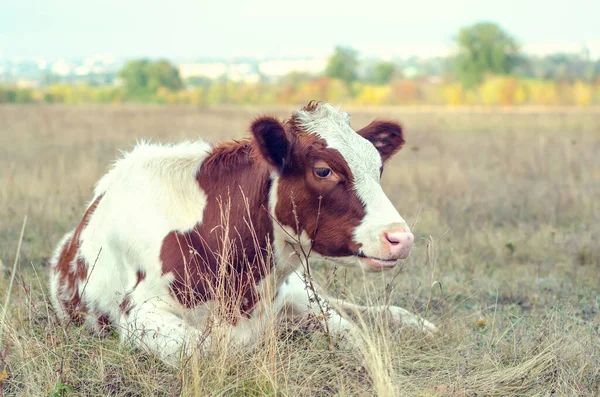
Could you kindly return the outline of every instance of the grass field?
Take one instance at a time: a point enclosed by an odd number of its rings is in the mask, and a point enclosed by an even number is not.
[[[352,125],[358,129],[377,116],[398,119],[405,125],[407,144],[385,169],[382,184],[393,202],[412,227],[417,241],[411,255],[398,270],[365,277],[356,270],[326,267],[315,269],[320,280],[334,293],[348,295],[358,302],[384,298],[395,304],[419,313],[440,326],[440,334],[432,338],[410,330],[373,327],[369,350],[329,350],[319,335],[273,331],[262,345],[247,351],[234,351],[226,346],[213,349],[209,356],[195,357],[182,369],[173,369],[119,341],[115,334],[100,339],[75,326],[59,327],[45,296],[48,257],[61,236],[78,222],[92,194],[93,185],[122,150],[129,150],[139,137],[162,141],[204,138],[214,141],[246,136],[250,119],[264,112],[287,116],[290,109],[276,108],[111,107],[0,106],[0,256],[5,268],[0,274],[0,306],[4,304],[23,219],[28,216],[7,318],[0,326],[0,384],[5,396],[166,396],[219,395],[345,396],[360,395],[435,396],[561,396],[600,395],[600,114],[597,110],[465,111],[392,109],[352,111]]]

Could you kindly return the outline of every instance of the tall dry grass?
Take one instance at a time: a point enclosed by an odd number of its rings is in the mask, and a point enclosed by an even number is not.
[[[287,330],[270,326],[263,343],[252,349],[235,349],[216,338],[207,355],[192,360],[181,369],[173,369],[122,342],[113,334],[100,339],[77,327],[60,328],[46,299],[46,267],[49,255],[62,234],[79,221],[95,183],[122,149],[128,149],[141,137],[160,141],[205,138],[216,141],[247,135],[249,121],[259,113],[289,114],[289,108],[114,107],[0,106],[0,260],[5,264],[0,283],[0,301],[4,303],[24,215],[28,216],[16,277],[0,344],[0,380],[3,367],[8,377],[1,381],[4,395],[32,396],[111,395],[121,396],[154,395],[414,395],[418,396],[595,395],[600,393],[600,245],[600,114],[595,111],[463,111],[393,109],[368,110],[352,109],[352,123],[356,129],[378,116],[399,119],[406,127],[407,146],[385,167],[383,184],[391,199],[413,228],[417,241],[410,258],[397,270],[364,278],[357,270],[318,266],[313,276],[333,294],[361,303],[391,303],[419,313],[440,326],[440,335],[429,339],[417,330],[391,328],[386,317],[363,321],[367,343],[363,349],[329,349],[325,335],[307,333],[290,324]]]

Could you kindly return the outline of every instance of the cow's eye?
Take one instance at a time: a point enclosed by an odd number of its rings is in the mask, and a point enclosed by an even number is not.
[[[317,176],[321,178],[326,178],[330,176],[331,174],[331,169],[324,167],[318,167],[314,168],[314,171]]]

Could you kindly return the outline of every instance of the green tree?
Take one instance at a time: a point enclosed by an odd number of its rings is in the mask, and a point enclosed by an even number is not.
[[[390,82],[395,73],[395,65],[391,62],[378,62],[373,68],[371,72],[371,76],[370,80],[374,83],[380,85],[386,84]]]
[[[185,84],[189,87],[207,87],[211,85],[211,79],[207,77],[201,76],[193,76],[186,79]]]
[[[176,91],[182,88],[183,86],[178,70],[166,60],[161,60],[154,62],[144,59],[130,61],[120,70],[119,77],[123,80],[126,91],[132,97],[139,99],[148,99],[157,93],[160,88],[165,88],[171,91]]]
[[[460,79],[466,87],[472,87],[480,83],[486,74],[509,75],[519,63],[519,46],[515,39],[496,24],[487,22],[482,22],[460,29],[456,39],[458,46],[458,54],[456,58],[456,71]]]
[[[163,87],[171,91],[179,91],[183,86],[182,80],[181,80],[178,69],[165,60],[160,60],[149,64],[146,66],[148,78],[148,87],[152,92],[156,92],[159,88]]]
[[[18,103],[29,103],[33,102],[33,94],[31,90],[27,88],[19,88],[16,90],[15,97],[15,102]]]
[[[350,83],[357,79],[358,57],[358,51],[348,47],[337,46],[334,52],[328,61],[325,71],[325,75],[330,78],[339,79],[347,83]]]
[[[131,95],[136,97],[139,96],[145,96],[149,93],[147,92],[148,82],[148,77],[146,68],[150,61],[146,59],[140,59],[127,62],[119,73],[119,76],[123,81],[126,91]]]

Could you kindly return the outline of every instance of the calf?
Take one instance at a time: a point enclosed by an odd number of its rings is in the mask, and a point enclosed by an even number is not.
[[[312,262],[329,262],[376,272],[393,268],[398,260],[409,256],[414,236],[379,185],[383,164],[404,145],[402,128],[394,122],[375,121],[357,132],[351,129],[349,115],[325,103],[312,102],[282,123],[271,117],[260,117],[251,124],[251,138],[212,146],[202,141],[172,145],[140,144],[117,163],[97,184],[93,198],[77,228],[65,236],[53,255],[50,282],[51,298],[57,313],[63,318],[98,329],[108,326],[118,329],[123,339],[155,353],[167,362],[174,362],[191,347],[200,346],[209,338],[207,327],[217,310],[223,316],[232,340],[246,345],[257,339],[270,317],[313,315],[328,303],[338,305],[339,300],[316,296],[314,288],[307,288],[305,267]],[[388,309],[397,321],[435,330],[432,324],[398,307],[361,307],[350,304],[351,308],[374,312]],[[335,335],[344,332],[356,335],[356,326],[331,309],[329,316],[317,316]]]

